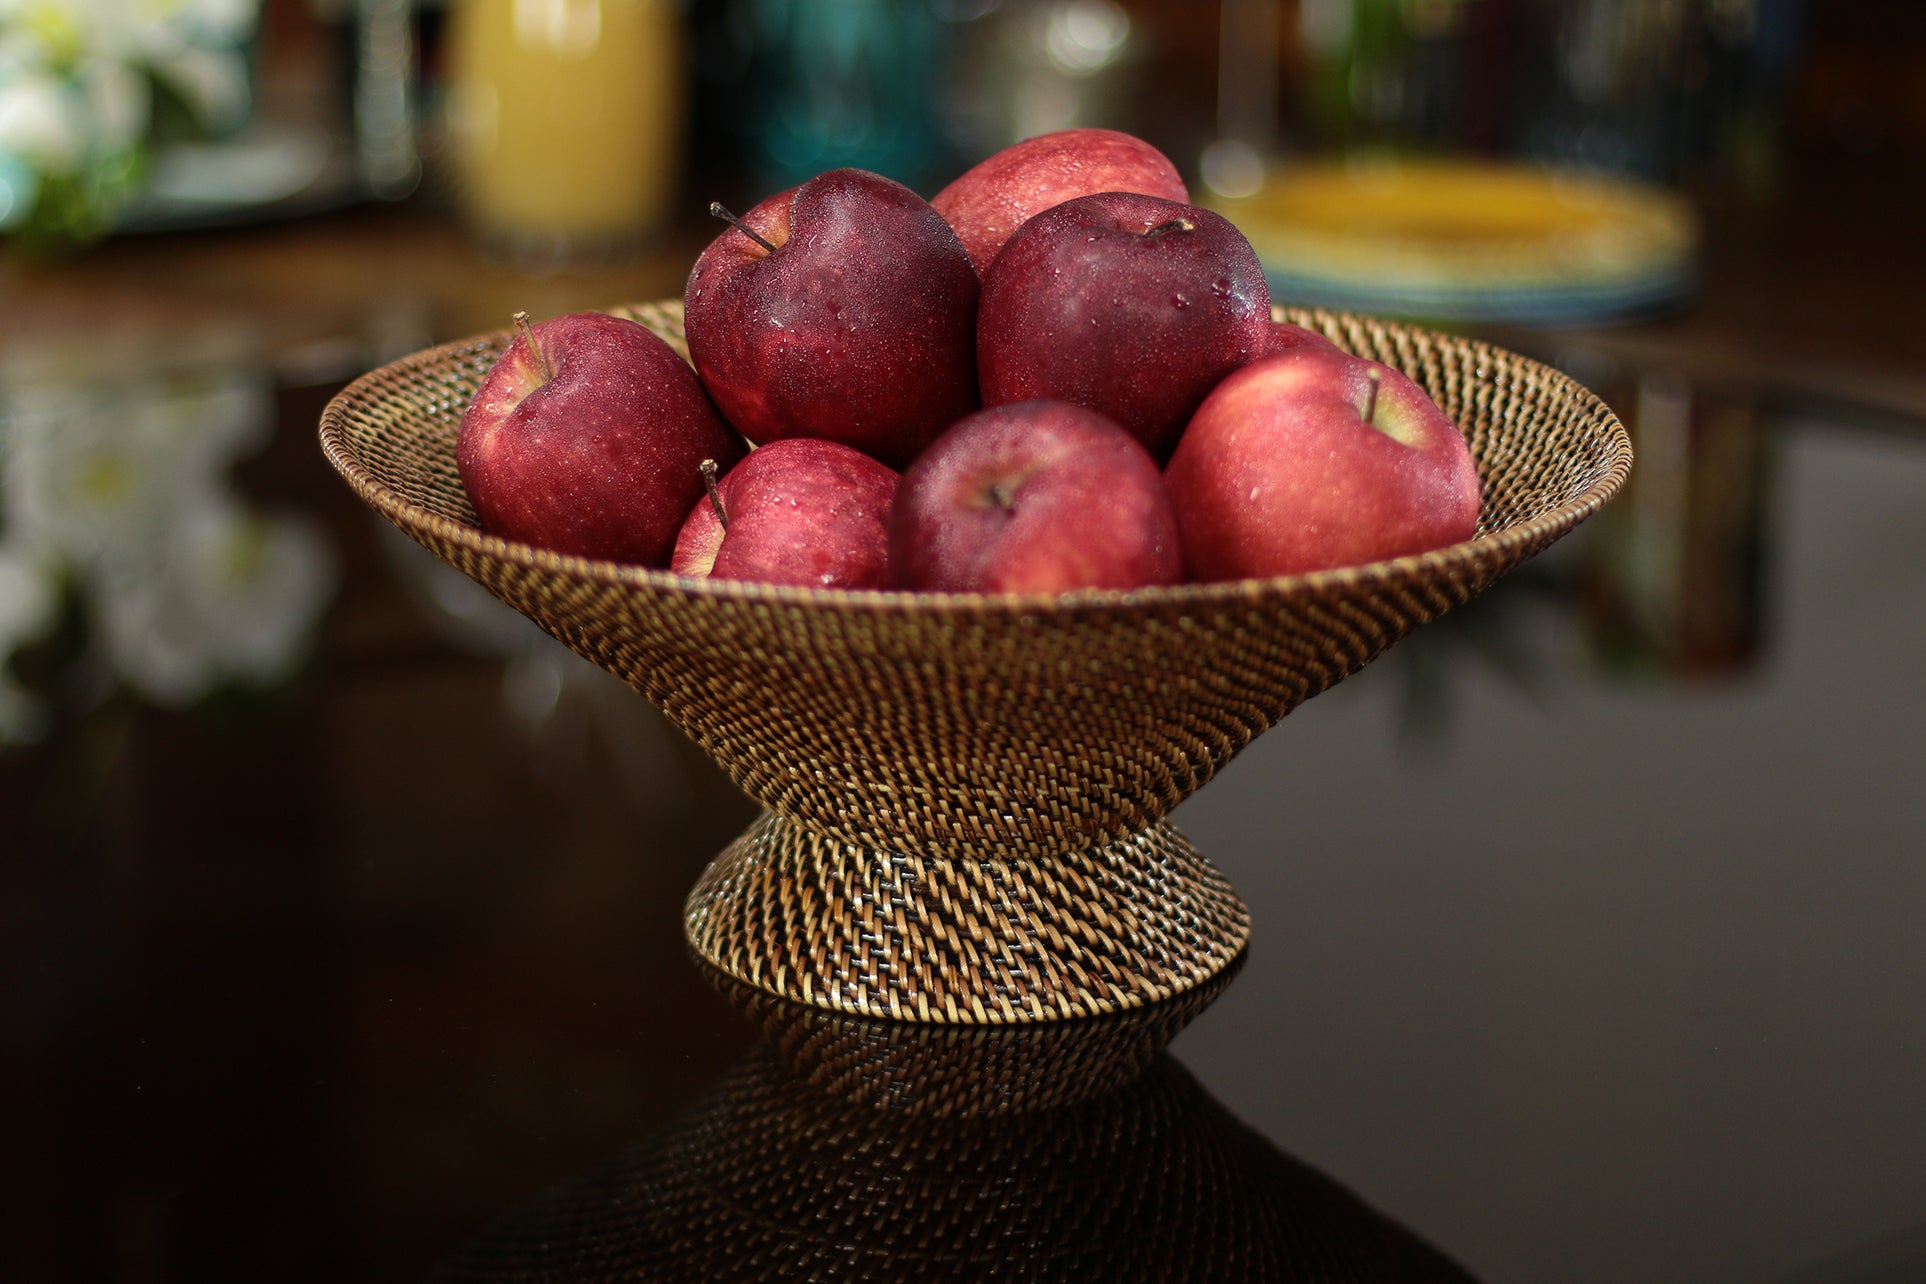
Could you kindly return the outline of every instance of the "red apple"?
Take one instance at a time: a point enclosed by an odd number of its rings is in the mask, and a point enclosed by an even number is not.
[[[1099,411],[1132,433],[1160,460],[1167,457],[1186,421],[1220,378],[1266,351],[1271,339],[1270,303],[1262,267],[1246,239],[1224,217],[1198,207],[1130,193],[1101,193],[1064,202],[1028,220],[1007,243],[984,280],[978,319],[978,368],[985,405],[1041,398],[1064,399]]]
[[[979,284],[961,244],[944,219],[908,188],[864,170],[834,169],[760,203],[701,253],[688,280],[684,322],[693,365],[728,420],[757,444],[793,437],[836,440],[901,467],[949,424],[976,407],[973,330]]]
[[[1027,219],[1066,200],[1107,191],[1133,192],[1188,203],[1188,191],[1173,164],[1155,147],[1129,134],[1101,128],[1076,128],[1038,136],[1002,149],[965,172],[932,198],[931,204],[956,231],[979,275],[985,274],[1004,243]]]
[[[676,543],[670,569],[690,577],[747,580],[825,588],[881,588],[890,586],[887,525],[900,474],[855,449],[821,439],[793,438],[760,447],[718,480],[714,490],[691,509]]]
[[[1335,343],[1321,332],[1287,321],[1277,320],[1272,322],[1269,343],[1263,355],[1275,355],[1306,347],[1317,347],[1342,352]]]
[[[1101,415],[1064,402],[1033,401],[984,409],[954,425],[906,471],[891,518],[891,551],[898,584],[934,591],[1057,592],[1081,588],[1126,588],[1175,583],[1183,570],[1175,522],[1156,464],[1138,441]]]
[[[1464,437],[1422,388],[1392,368],[1315,344],[1252,363],[1223,380],[1194,415],[1166,470],[1166,483],[1180,526],[1187,569],[1193,578],[1209,580],[1286,575],[1377,561],[1432,550],[1475,535],[1481,502],[1477,468]]]
[[[658,336],[635,322],[601,313],[587,312],[555,317],[532,327],[518,314],[521,331],[485,377],[458,428],[456,460],[459,477],[485,531],[562,553],[658,566],[665,562],[684,515],[703,489],[698,464],[707,457],[731,465],[744,453],[742,440],[722,422],[689,365]]]

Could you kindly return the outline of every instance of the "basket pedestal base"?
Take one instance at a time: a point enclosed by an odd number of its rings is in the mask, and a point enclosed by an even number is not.
[[[1248,940],[1248,911],[1224,876],[1167,824],[1047,861],[980,861],[858,847],[801,822],[766,813],[708,867],[684,906],[685,934],[698,955],[727,974],[772,994],[830,1009],[907,1020],[966,1023],[1003,1023],[1087,1017],[1168,999],[1207,980],[1235,960]]]

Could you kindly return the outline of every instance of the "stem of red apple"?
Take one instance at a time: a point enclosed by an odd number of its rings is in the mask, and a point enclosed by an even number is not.
[[[1014,494],[1002,481],[992,482],[989,488],[989,493],[992,500],[999,508],[1005,511],[1011,511],[1014,507]]]
[[[544,382],[552,381],[553,377],[552,371],[545,354],[536,339],[528,313],[524,310],[513,313],[513,322],[533,355],[542,378]]]
[[[1188,232],[1194,230],[1194,224],[1189,220],[1181,217],[1150,228],[1143,234],[1147,237],[1158,237],[1171,232],[1179,231]]]
[[[1376,403],[1380,386],[1380,375],[1375,369],[1366,373],[1370,385],[1366,404],[1363,411],[1363,418],[1366,424],[1373,423]]]
[[[742,233],[770,253],[776,252],[777,247],[750,228],[740,219],[719,202],[711,202],[709,212],[712,216],[725,220]]]
[[[729,525],[729,520],[720,496],[718,484],[719,467],[714,459],[704,459],[699,466],[710,503],[722,527],[726,531]]]

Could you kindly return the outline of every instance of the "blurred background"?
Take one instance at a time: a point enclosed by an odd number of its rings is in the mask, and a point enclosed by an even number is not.
[[[1468,331],[1558,365],[1601,393],[1633,430],[1639,461],[1630,490],[1554,551],[1288,719],[1176,816],[1250,901],[1256,927],[1249,966],[1175,1049],[1208,1090],[1255,1131],[1490,1280],[1915,1281],[1926,1278],[1926,678],[1926,324],[1926,6],[1895,0],[0,0],[0,1188],[0,1275],[25,1280],[405,1279],[539,1190],[658,1129],[747,1047],[751,1033],[693,971],[680,944],[680,898],[754,808],[647,705],[381,525],[325,467],[313,437],[321,406],[356,373],[423,346],[571,309],[679,295],[717,200],[738,209],[831,165],[871,167],[930,195],[974,160],[1019,137],[1089,123],[1140,133],[1259,247],[1279,302],[1351,307]]]

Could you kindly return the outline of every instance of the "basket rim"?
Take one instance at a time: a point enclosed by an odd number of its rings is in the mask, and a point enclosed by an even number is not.
[[[1576,497],[1537,517],[1430,551],[1353,566],[1263,578],[1192,582],[1157,587],[1014,593],[942,592],[902,589],[828,589],[723,579],[697,579],[642,565],[565,554],[488,533],[414,503],[381,481],[348,444],[348,427],[379,381],[398,373],[425,369],[481,347],[500,347],[514,332],[504,327],[422,349],[364,372],[334,395],[322,412],[318,433],[324,456],[360,499],[407,533],[462,548],[483,558],[569,578],[699,600],[819,608],[882,616],[914,613],[980,615],[985,611],[1026,616],[1042,611],[1084,614],[1147,607],[1207,607],[1299,597],[1312,599],[1474,567],[1546,545],[1596,512],[1621,489],[1631,470],[1634,453],[1624,425],[1596,393],[1555,368],[1485,341],[1351,312],[1278,307],[1273,314],[1321,329],[1357,324],[1455,349],[1475,358],[1490,358],[1569,389],[1590,410],[1601,411],[1608,436],[1600,475]],[[680,299],[614,306],[603,310],[620,314],[635,307],[680,311]]]

